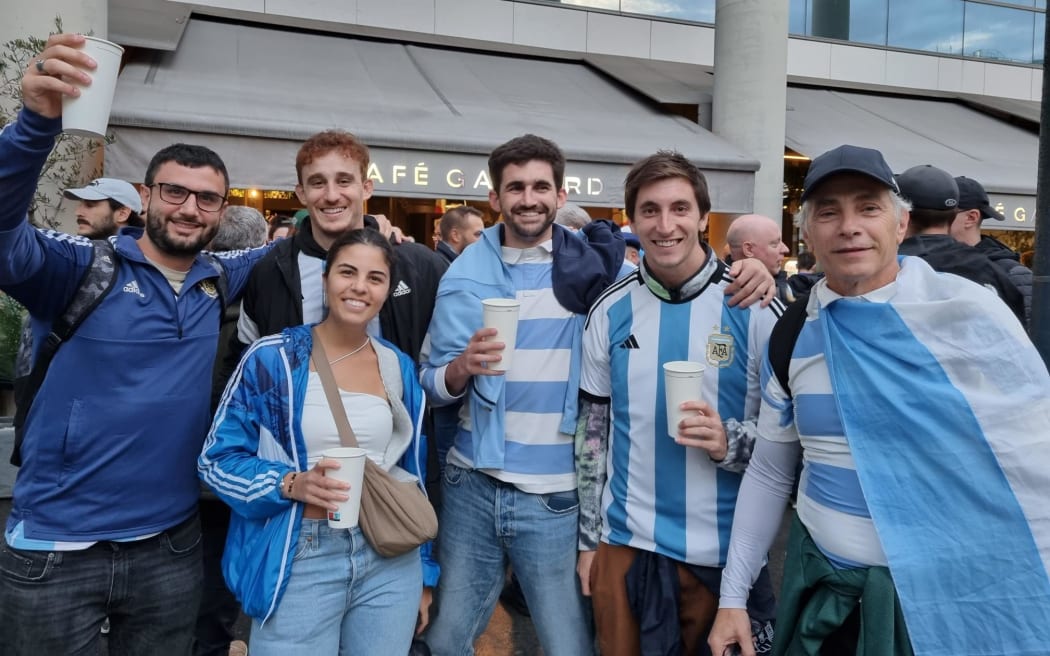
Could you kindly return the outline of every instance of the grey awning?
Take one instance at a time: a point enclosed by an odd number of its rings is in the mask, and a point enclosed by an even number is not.
[[[664,147],[680,150],[708,174],[715,210],[729,212],[750,211],[756,160],[692,122],[668,114],[583,64],[494,55],[196,20],[191,20],[176,51],[129,62],[119,79],[112,119],[117,139],[107,150],[107,173],[133,180],[140,179],[150,156],[161,146],[183,139],[212,146],[226,160],[235,185],[288,189],[295,185],[294,154],[303,138],[323,129],[340,128],[354,132],[369,144],[384,182],[375,181],[378,194],[441,197],[487,196],[488,188],[476,183],[490,149],[508,139],[531,131],[558,142],[569,160],[567,175],[578,179],[579,194],[569,193],[572,200],[591,205],[622,206],[622,179],[631,163]],[[413,172],[421,163],[429,171],[420,185]],[[407,174],[399,176],[397,166],[407,166]]]
[[[990,194],[1034,195],[1036,190],[1038,135],[967,107],[958,102],[884,96],[816,89],[789,88],[787,98],[786,142],[789,147],[811,158],[844,143],[880,149],[893,170],[899,172],[917,164],[932,164],[957,176],[965,175],[981,182]]]

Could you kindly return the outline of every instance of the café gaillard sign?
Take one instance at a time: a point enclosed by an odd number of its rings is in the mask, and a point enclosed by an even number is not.
[[[367,177],[373,181],[374,193],[378,195],[461,198],[487,198],[492,185],[488,171],[487,157],[482,155],[441,153],[375,148],[371,150],[372,160],[367,171]],[[564,184],[569,199],[583,204],[618,206],[623,203],[623,181],[629,167],[621,165],[586,162],[569,162],[566,168]]]
[[[990,194],[990,204],[1003,215],[1006,221],[1002,222],[994,219],[986,219],[982,224],[982,228],[986,230],[1002,229],[1007,230],[1034,230],[1035,224],[1035,196],[998,194]]]

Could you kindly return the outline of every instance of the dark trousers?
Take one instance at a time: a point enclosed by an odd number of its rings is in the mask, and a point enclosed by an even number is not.
[[[197,515],[149,539],[130,542],[99,542],[84,551],[33,551],[12,549],[0,538],[0,641],[0,649],[5,655],[54,654],[99,654],[100,628],[107,615],[111,621],[108,645],[110,656],[167,656],[190,654],[196,612],[201,592],[201,532]]]
[[[226,656],[231,642],[234,638],[234,626],[240,615],[240,607],[238,601],[226,586],[221,567],[221,563],[231,515],[230,508],[222,501],[212,498],[202,498],[199,504],[202,536],[203,575],[202,596],[196,621],[196,638],[193,652],[194,656]]]

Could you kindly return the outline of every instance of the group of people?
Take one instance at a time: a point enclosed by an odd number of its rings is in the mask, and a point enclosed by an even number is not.
[[[239,606],[252,618],[251,654],[407,654],[417,640],[436,655],[471,654],[511,569],[519,582],[544,654],[643,654],[1042,653],[1041,628],[1050,617],[1050,516],[1043,501],[1050,484],[1050,377],[1014,312],[989,287],[935,272],[923,259],[899,255],[917,197],[875,151],[845,145],[813,160],[806,179],[799,227],[824,276],[788,308],[775,297],[783,242],[757,217],[743,217],[742,255],[727,266],[701,238],[712,206],[704,175],[681,154],[662,150],[636,163],[626,177],[624,207],[642,260],[625,264],[625,239],[608,220],[565,227],[554,220],[566,201],[564,156],[555,143],[532,134],[514,138],[491,151],[489,205],[503,220],[488,229],[469,206],[442,222],[439,251],[389,237],[389,223],[366,214],[368,148],[350,133],[330,129],[310,137],[296,154],[297,196],[309,213],[290,237],[256,248],[204,251],[221,230],[230,180],[220,156],[201,146],[175,144],[154,155],[138,193],[114,201],[144,214],[144,227],[124,226],[111,240],[113,286],[56,353],[25,419],[12,511],[0,547],[0,643],[11,653],[91,653],[108,617],[110,654],[224,653]],[[83,279],[98,268],[95,242],[32,227],[25,218],[39,171],[60,129],[61,101],[90,80],[80,35],[55,35],[22,78],[24,109],[0,134],[0,253],[0,288],[27,306],[38,345],[78,296]],[[348,484],[325,474],[339,465],[322,454],[343,441],[321,377],[329,368],[359,445],[380,468],[423,487],[439,452],[440,527],[437,540],[393,558],[380,555],[359,528],[331,529],[324,517],[348,496]],[[704,363],[701,398],[680,405],[686,416],[669,432],[662,365],[679,359]],[[797,512],[778,596],[764,563],[797,478]],[[521,304],[516,342],[504,345],[482,324],[482,299],[513,298]],[[494,366],[508,347],[517,351],[508,372]],[[233,595],[209,608],[215,582]],[[216,498],[201,499],[198,477]],[[234,324],[225,313],[241,300]]]

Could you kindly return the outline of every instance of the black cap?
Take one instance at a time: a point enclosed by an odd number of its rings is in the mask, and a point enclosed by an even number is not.
[[[803,203],[815,188],[832,175],[843,173],[855,173],[867,176],[896,192],[899,190],[891,169],[878,150],[849,145],[842,145],[819,156],[812,161],[804,181],[802,199]]]
[[[995,210],[990,204],[989,197],[981,184],[970,178],[961,176],[955,178],[959,191],[959,199],[958,210],[962,211],[974,209],[980,210],[982,217],[1005,221],[1003,214]]]
[[[901,195],[910,201],[914,209],[935,210],[956,210],[959,203],[960,190],[955,180],[948,172],[927,164],[912,167],[896,177]]]

